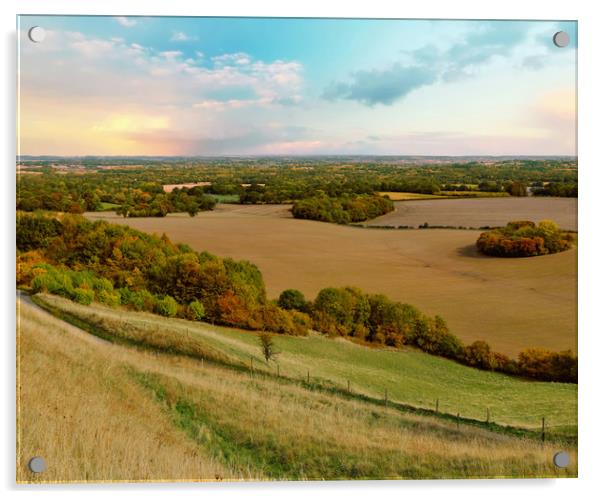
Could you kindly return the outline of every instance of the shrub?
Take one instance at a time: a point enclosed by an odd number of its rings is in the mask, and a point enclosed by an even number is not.
[[[96,293],[96,299],[101,303],[114,307],[120,305],[121,301],[121,296],[118,291],[102,289]]]
[[[167,296],[156,301],[156,312],[161,315],[167,317],[174,317],[178,311],[178,307],[177,303],[173,297]]]
[[[73,301],[82,304],[86,305],[90,305],[94,299],[94,293],[91,289],[75,288],[73,295]]]
[[[522,375],[546,381],[557,381],[577,383],[577,358],[573,355],[571,351],[555,352],[542,349],[527,349],[519,354],[518,365],[518,372]]]
[[[205,310],[203,304],[196,300],[189,304],[189,307],[192,313],[192,316],[194,320],[200,321],[204,318],[205,314]]]
[[[494,357],[489,344],[484,341],[478,340],[465,347],[464,352],[464,359],[466,364],[470,366],[477,367],[481,369],[490,370],[495,367]]]

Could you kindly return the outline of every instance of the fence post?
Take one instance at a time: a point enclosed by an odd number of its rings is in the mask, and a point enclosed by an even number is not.
[[[307,382],[309,385],[310,379],[310,373],[308,368],[307,373]]]
[[[438,413],[439,411],[439,399],[437,398],[436,400],[435,413]]]
[[[486,422],[489,423],[490,421],[490,410],[488,406],[487,409],[487,418]]]
[[[459,430],[460,423],[459,418],[460,420],[460,413],[457,413],[456,421],[457,425],[457,429]]]
[[[250,361],[250,365],[251,373],[253,373],[253,359],[251,356]]]
[[[542,417],[541,437],[543,443],[544,441],[545,443],[545,417]]]
[[[387,407],[388,403],[388,391],[386,387],[385,389],[385,395],[384,399],[385,407]]]
[[[278,363],[277,366],[277,376],[280,377],[280,368]]]
[[[347,380],[347,392],[350,393],[350,380]]]

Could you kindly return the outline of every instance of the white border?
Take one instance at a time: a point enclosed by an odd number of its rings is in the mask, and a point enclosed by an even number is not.
[[[310,494],[317,498],[343,494],[350,499],[376,493],[380,497],[396,497],[405,493],[413,497],[440,496],[446,499],[474,496],[489,499],[511,495],[545,494],[545,499],[595,496],[602,488],[602,472],[598,469],[602,454],[599,419],[602,414],[598,381],[601,377],[602,332],[597,311],[600,306],[600,285],[602,278],[600,259],[600,225],[602,189],[600,98],[602,83],[599,60],[602,47],[600,18],[594,1],[563,1],[529,2],[525,0],[503,0],[496,2],[469,0],[426,0],[405,3],[382,0],[358,1],[307,0],[292,3],[280,0],[223,0],[219,2],[108,0],[93,3],[64,0],[4,0],[0,3],[4,62],[0,79],[5,113],[0,125],[4,159],[2,166],[3,211],[1,219],[3,277],[2,298],[6,326],[3,331],[2,365],[1,369],[3,394],[0,412],[3,448],[0,453],[1,487],[11,496],[28,497],[42,488],[53,498],[74,494],[161,497],[172,489],[187,494],[255,498],[305,497]],[[580,375],[579,387],[580,478],[569,480],[529,480],[374,482],[209,484],[167,484],[19,487],[14,484],[15,379],[14,330],[14,259],[15,57],[15,17],[16,13],[27,14],[183,15],[222,15],[304,17],[474,18],[483,19],[577,19],[579,23],[579,164],[580,171],[579,234],[579,341]]]

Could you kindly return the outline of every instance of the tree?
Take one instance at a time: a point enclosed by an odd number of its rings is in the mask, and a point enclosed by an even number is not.
[[[268,364],[271,359],[274,359],[279,352],[276,351],[272,335],[266,332],[259,333],[259,341],[263,356]]]
[[[288,310],[292,310],[305,311],[307,308],[307,304],[304,296],[302,292],[298,290],[294,289],[287,289],[282,292],[279,297],[278,301],[278,305],[282,308]]]
[[[524,197],[528,195],[527,189],[525,185],[521,182],[515,181],[508,185],[507,190],[506,188],[507,191],[511,196]]]

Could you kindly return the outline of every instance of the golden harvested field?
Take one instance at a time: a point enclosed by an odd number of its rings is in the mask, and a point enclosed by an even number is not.
[[[417,227],[426,222],[430,225],[475,227],[490,226],[502,226],[512,220],[531,220],[537,222],[546,219],[554,220],[562,228],[568,230],[577,230],[577,198],[525,197],[521,198],[511,197],[492,197],[475,199],[451,199],[423,200],[396,202],[396,207],[394,211],[365,223],[369,226],[406,226]]]
[[[429,314],[439,314],[447,321],[452,331],[466,342],[484,338],[497,350],[513,355],[528,347],[541,347],[555,350],[570,349],[576,352],[577,310],[577,249],[554,255],[516,259],[499,259],[478,255],[474,245],[479,232],[467,230],[404,230],[366,229],[291,218],[286,206],[257,206],[219,205],[215,211],[199,213],[194,219],[184,214],[171,215],[164,218],[138,218],[124,219],[112,213],[87,213],[89,219],[102,219],[115,223],[125,223],[142,231],[167,235],[174,241],[187,243],[196,249],[254,262],[262,271],[270,297],[276,297],[285,288],[297,288],[313,299],[320,289],[329,286],[354,285],[366,291],[383,293],[394,299],[413,304]],[[487,203],[507,200],[479,200]]]

